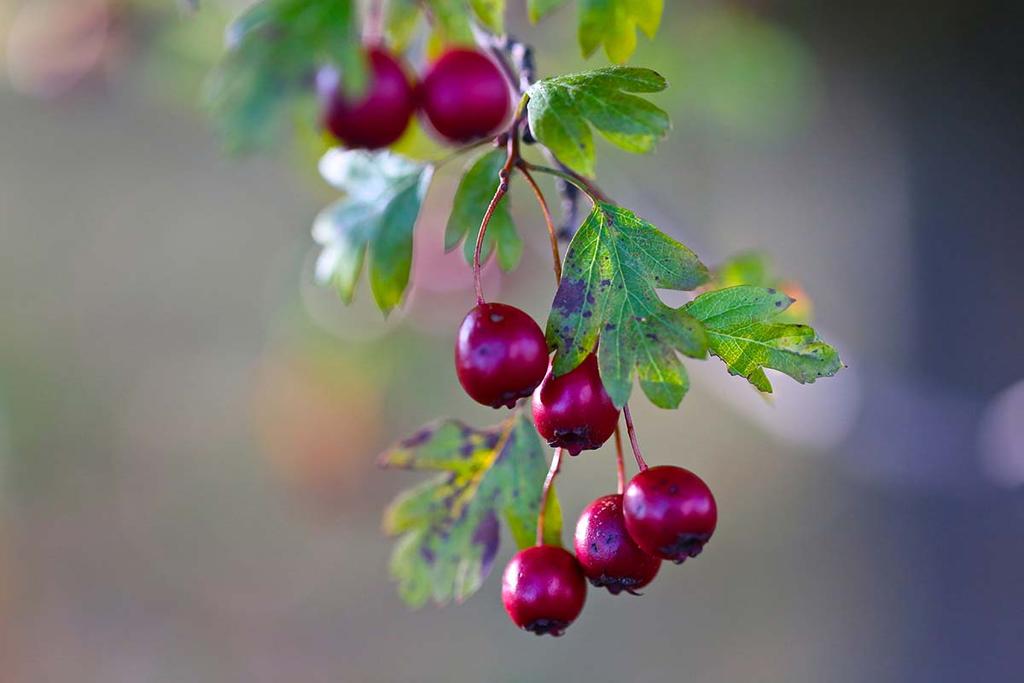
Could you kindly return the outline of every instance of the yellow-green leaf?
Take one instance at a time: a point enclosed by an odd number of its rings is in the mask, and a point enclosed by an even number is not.
[[[590,57],[602,44],[610,61],[619,64],[626,63],[636,49],[637,39],[636,34],[639,29],[649,38],[654,38],[660,24],[664,4],[663,0],[579,0],[579,41],[584,57]]]
[[[762,392],[772,392],[772,387],[763,369],[771,368],[785,373],[800,383],[813,383],[816,379],[833,375],[843,366],[836,349],[820,339],[814,329],[806,325],[779,322],[778,317],[793,301],[788,295],[776,289],[742,285],[703,293],[684,307],[686,311],[705,326],[709,350],[725,362],[731,374],[741,375]]]
[[[420,606],[431,600],[439,604],[465,600],[477,590],[491,569],[500,542],[499,518],[504,518],[518,547],[533,545],[542,486],[547,469],[545,452],[529,417],[520,410],[494,428],[476,429],[458,421],[448,420],[429,425],[381,456],[380,463],[385,468],[439,472],[437,476],[397,496],[385,511],[383,526],[387,534],[399,536],[392,553],[391,572],[402,598],[412,606]],[[545,543],[560,544],[561,512],[553,492],[545,521]]]

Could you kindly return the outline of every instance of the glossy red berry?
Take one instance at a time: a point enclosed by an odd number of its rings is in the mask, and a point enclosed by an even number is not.
[[[592,353],[577,368],[559,377],[555,377],[550,369],[533,394],[532,405],[533,417],[539,434],[553,447],[563,447],[572,455],[577,455],[580,451],[599,448],[613,433],[618,419],[619,412],[606,392],[600,378],[596,353]]]
[[[421,91],[421,107],[435,130],[450,141],[466,141],[481,138],[495,132],[508,116],[511,105],[509,84],[497,65],[482,53],[468,49],[451,49],[442,55],[430,68],[422,82]]]
[[[571,553],[558,546],[541,545],[525,549],[516,554],[508,564],[503,575],[502,598],[505,610],[516,625],[537,635],[561,636],[582,610],[586,595],[586,584],[582,570]]]
[[[594,586],[607,588],[610,593],[617,594],[624,590],[633,593],[650,583],[656,575],[662,561],[640,549],[628,534],[625,525],[622,508],[623,495],[616,494],[601,497],[590,503],[584,510],[577,523],[574,541],[576,556],[586,576]]]
[[[537,323],[526,313],[515,307],[498,303],[484,303],[476,306],[467,315],[460,326],[455,347],[455,365],[458,378],[466,393],[479,403],[496,408],[503,406],[513,407],[518,399],[529,396],[544,377],[548,364],[548,350],[544,335]]]
[[[397,141],[405,131],[416,108],[416,92],[401,63],[389,53],[379,48],[372,48],[368,50],[369,77],[365,93],[355,101],[343,94],[337,72],[332,69],[322,70],[317,77],[317,85],[323,107],[322,118],[324,127],[348,148],[376,149],[386,147]]]
[[[708,486],[697,475],[683,468],[672,466],[656,466],[641,472],[630,481],[625,490],[623,500],[624,519],[627,531],[640,548],[653,555],[679,563],[700,553],[714,531],[717,523],[717,509],[715,500]]]

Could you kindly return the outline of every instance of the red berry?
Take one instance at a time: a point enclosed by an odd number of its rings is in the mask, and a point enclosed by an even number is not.
[[[623,509],[626,528],[637,545],[650,554],[679,563],[700,553],[714,531],[717,523],[717,509],[715,499],[705,482],[688,470],[673,466],[656,466],[641,472],[630,481],[624,492]]]
[[[560,637],[582,610],[586,595],[586,584],[583,573],[573,555],[559,546],[540,545],[528,548],[517,553],[508,564],[503,575],[502,598],[505,609],[514,623],[521,628],[539,635],[548,634]]]
[[[535,424],[540,435],[553,447],[563,447],[573,456],[584,450],[599,448],[612,434],[618,421],[619,412],[606,392],[600,378],[596,354],[592,353],[577,368],[559,377],[555,377],[550,369],[533,395],[532,408]]]
[[[407,127],[416,107],[416,94],[401,63],[387,52],[379,48],[372,48],[368,50],[369,73],[366,91],[358,101],[349,100],[341,89],[338,74],[332,69],[321,70],[316,79],[323,107],[322,119],[324,127],[348,148],[378,149],[389,146],[399,139]]]
[[[624,590],[632,593],[650,583],[658,572],[662,560],[641,550],[627,533],[622,510],[623,495],[615,494],[598,498],[585,508],[578,521],[575,533],[575,550],[577,558],[586,576],[594,586],[607,588],[610,593],[617,594]]]
[[[498,303],[483,303],[471,309],[460,326],[455,348],[455,365],[458,378],[466,393],[479,403],[496,408],[503,406],[512,408],[518,399],[530,395],[544,377],[548,364],[548,350],[544,335],[537,323],[526,313],[515,307]]]
[[[443,54],[430,68],[423,80],[421,90],[421,107],[436,131],[451,141],[466,141],[480,138],[496,131],[508,116],[511,105],[508,82],[494,62],[480,52],[468,49],[452,49]]]

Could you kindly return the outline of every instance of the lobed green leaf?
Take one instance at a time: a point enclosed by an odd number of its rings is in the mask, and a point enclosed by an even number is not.
[[[506,159],[506,152],[499,148],[485,154],[476,160],[462,178],[455,193],[452,210],[447,224],[445,236],[445,251],[451,251],[461,243],[467,263],[472,264],[480,223],[495,192],[498,182],[498,174]],[[512,271],[518,264],[523,252],[523,243],[514,226],[509,207],[509,198],[507,194],[505,198],[497,205],[488,226],[481,252],[481,262],[485,262],[496,247],[498,263],[503,270]]]
[[[547,147],[566,165],[585,175],[592,176],[595,170],[595,156],[591,125],[616,146],[633,153],[648,153],[668,131],[670,124],[668,114],[652,103],[632,93],[653,93],[663,91],[667,85],[662,75],[649,69],[626,67],[609,67],[591,71],[554,77],[538,81],[528,91],[527,113],[531,130],[536,138]]]
[[[731,374],[741,375],[762,392],[772,392],[772,386],[763,369],[770,368],[783,372],[800,383],[813,383],[817,378],[832,376],[843,366],[836,349],[819,339],[814,329],[807,325],[779,322],[779,317],[794,300],[775,288],[741,285],[703,293],[684,307],[688,313],[704,324],[709,350],[725,362]]]
[[[566,0],[527,0],[527,9],[528,17],[531,22],[536,23],[564,4]]]
[[[438,476],[397,496],[385,511],[383,527],[388,534],[400,536],[393,550],[390,569],[402,598],[412,606],[420,606],[431,600],[439,604],[463,600],[476,592],[491,569],[500,543],[499,517],[504,518],[519,548],[533,545],[542,486],[546,472],[545,451],[528,416],[520,410],[495,428],[475,429],[452,419],[430,425],[381,456],[382,467],[439,472]],[[553,491],[545,520],[545,543],[560,544],[562,514]]]
[[[412,40],[421,18],[420,4],[419,0],[389,0],[385,4],[385,35],[391,48],[399,52],[406,50]]]
[[[808,323],[812,319],[813,303],[800,285],[795,281],[784,279],[777,274],[773,265],[767,255],[756,251],[747,251],[735,255],[718,266],[715,270],[709,289],[721,289],[741,285],[751,285],[782,290],[796,300],[777,316],[773,319],[777,322]]]
[[[665,0],[580,0],[579,41],[584,57],[590,57],[602,44],[610,61],[620,64],[625,63],[635,51],[637,43],[636,31],[640,30],[649,38],[653,38],[659,28]]]
[[[411,266],[414,227],[431,178],[431,167],[386,152],[373,154],[365,152],[333,149],[321,161],[321,174],[333,185],[346,193],[346,197],[330,205],[319,214],[314,223],[312,236],[323,248],[317,262],[316,275],[319,282],[333,286],[345,303],[350,303],[368,251],[370,287],[379,308],[386,314],[399,304],[408,285]]]
[[[574,236],[566,255],[562,278],[554,298],[547,324],[547,343],[557,351],[553,367],[557,376],[571,371],[599,346],[599,366],[604,385],[617,407],[627,402],[636,375],[646,396],[658,407],[676,408],[688,388],[688,378],[676,352],[699,358],[706,356],[707,344],[703,326],[682,308],[671,308],[658,297],[655,289],[692,290],[708,280],[708,271],[692,251],[624,208],[599,202]]]
[[[482,25],[494,33],[500,34],[504,33],[504,26],[505,0],[469,0],[469,3],[475,15]]]

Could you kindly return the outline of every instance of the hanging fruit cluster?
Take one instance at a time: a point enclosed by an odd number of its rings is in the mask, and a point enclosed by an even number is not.
[[[369,2],[365,18],[347,0],[262,0],[240,17],[229,31],[229,51],[210,81],[210,105],[231,146],[244,149],[272,137],[289,105],[317,93],[322,127],[343,147],[330,150],[319,165],[324,178],[346,195],[319,214],[312,233],[322,248],[316,275],[349,303],[365,269],[373,296],[384,314],[400,305],[409,282],[414,229],[434,171],[456,157],[475,154],[456,191],[443,248],[460,247],[473,270],[476,301],[455,335],[454,372],[465,392],[481,405],[512,411],[497,426],[479,429],[455,420],[436,421],[380,456],[382,467],[431,471],[437,476],[399,495],[385,511],[385,530],[398,537],[390,566],[401,596],[412,605],[461,601],[479,589],[499,549],[501,518],[520,549],[504,569],[502,603],[515,625],[537,634],[561,635],[583,610],[587,581],[610,592],[635,594],[653,580],[664,560],[680,563],[701,553],[717,526],[717,504],[707,484],[693,472],[672,465],[646,466],[628,404],[635,383],[656,407],[677,408],[690,384],[679,355],[702,360],[712,354],[760,392],[772,391],[766,368],[807,384],[840,370],[839,355],[806,324],[807,306],[790,308],[794,286],[774,275],[763,258],[745,253],[711,272],[691,250],[603,193],[595,183],[594,129],[613,145],[632,153],[650,152],[670,128],[667,114],[646,98],[667,86],[663,76],[649,69],[615,66],[536,80],[532,49],[504,34],[504,3],[442,0]],[[523,244],[512,221],[507,196],[514,180],[520,180],[537,201],[550,242],[556,285],[545,329],[516,306],[484,299],[481,265],[493,256],[505,271],[517,267]],[[634,51],[637,30],[653,38],[662,17],[662,1],[580,3],[579,43],[588,58],[602,45],[612,62],[625,62]],[[592,500],[577,521],[572,553],[561,545],[561,506],[552,486],[564,457],[599,448],[614,436],[618,491]],[[397,153],[410,128],[420,124],[451,150],[439,159],[417,160]],[[417,79],[405,59],[425,19],[427,67]],[[563,211],[557,226],[536,175],[553,175]],[[640,472],[626,482],[620,422],[624,427]],[[659,289],[698,292],[683,306],[670,307],[657,294]],[[530,19],[536,21],[565,2],[527,0]],[[585,197],[593,208],[580,223],[577,210]],[[542,442],[554,449],[549,466]]]

